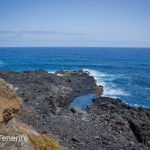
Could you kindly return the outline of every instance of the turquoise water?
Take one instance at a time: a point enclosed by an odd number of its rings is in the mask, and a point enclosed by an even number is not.
[[[94,76],[97,81],[97,84],[102,84],[104,87],[104,95],[112,97],[119,97],[125,102],[129,104],[139,106],[150,107],[150,49],[142,48],[0,48],[0,70],[14,70],[18,71],[29,70],[43,69],[51,72],[57,70],[63,69],[67,70],[78,69],[88,70],[92,76]]]

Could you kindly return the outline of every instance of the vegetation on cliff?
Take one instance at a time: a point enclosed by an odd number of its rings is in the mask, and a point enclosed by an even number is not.
[[[13,118],[16,114],[19,109],[23,104],[21,98],[17,96],[12,86],[4,81],[5,80],[0,79],[0,135],[5,137],[8,136],[12,137],[20,135],[22,135],[22,134],[28,137],[28,141],[24,142],[22,140],[22,143],[17,141],[11,142],[13,141],[1,141],[0,144],[0,149],[11,150],[21,150],[19,149],[26,150],[63,150],[63,148],[58,144],[56,140],[45,135],[42,135],[38,133],[32,129],[27,125],[26,124],[17,122],[15,118]]]

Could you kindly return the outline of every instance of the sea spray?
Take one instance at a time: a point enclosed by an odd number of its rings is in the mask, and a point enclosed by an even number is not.
[[[128,96],[129,94],[129,93],[120,88],[116,87],[116,86],[113,82],[114,79],[118,77],[117,76],[110,74],[105,73],[97,71],[98,70],[88,69],[83,69],[83,71],[87,71],[91,74],[90,75],[94,77],[97,83],[97,85],[103,85],[104,89],[104,91],[103,96],[116,97],[114,98],[121,96]]]

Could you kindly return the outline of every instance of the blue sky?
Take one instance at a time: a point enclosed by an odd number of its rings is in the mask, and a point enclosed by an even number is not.
[[[150,47],[150,0],[0,0],[0,46],[75,46],[108,47]]]

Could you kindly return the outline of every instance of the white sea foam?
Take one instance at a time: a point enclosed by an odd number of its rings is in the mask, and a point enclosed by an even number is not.
[[[137,104],[133,104],[133,106],[138,107],[144,107],[144,106]],[[129,105],[129,104],[128,103],[128,105]]]
[[[48,73],[55,74],[55,72],[57,71],[48,71]],[[62,76],[64,75],[57,73],[59,74],[56,74],[58,76]]]
[[[138,107],[149,108],[149,106],[137,104],[133,104],[125,102],[124,103],[131,106]]]
[[[90,75],[94,77],[97,83],[97,85],[103,85],[104,89],[104,91],[103,96],[116,97],[114,98],[121,96],[126,96],[131,95],[125,91],[124,90],[117,87],[116,86],[113,82],[114,79],[118,77],[117,76],[110,74],[104,73],[91,69],[83,69],[83,71],[87,71],[91,74]]]
[[[57,76],[65,76],[62,74],[57,74]]]
[[[48,71],[48,73],[55,74],[55,71]]]

